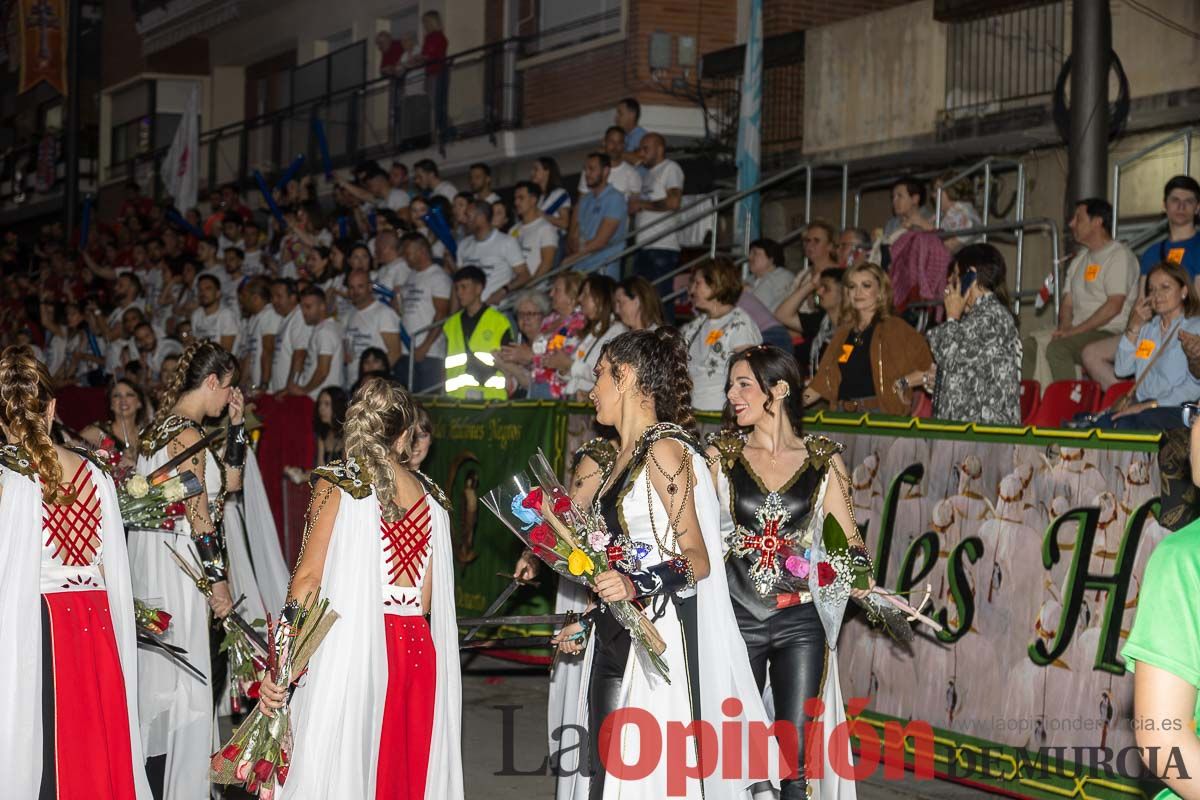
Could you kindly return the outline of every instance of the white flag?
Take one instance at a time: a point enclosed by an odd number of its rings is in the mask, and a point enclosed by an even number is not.
[[[161,177],[167,193],[172,196],[176,207],[183,213],[197,205],[199,182],[198,160],[199,156],[199,86],[194,86],[191,91],[184,114],[177,129],[171,145],[161,165]]]

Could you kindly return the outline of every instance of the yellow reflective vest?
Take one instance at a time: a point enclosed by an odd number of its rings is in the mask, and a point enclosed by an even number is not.
[[[447,355],[445,361],[445,391],[449,396],[467,399],[508,400],[505,376],[496,366],[492,351],[499,349],[504,334],[511,331],[510,322],[504,314],[489,306],[485,308],[476,325],[469,340],[465,340],[462,323],[463,312],[459,311],[448,319],[443,328],[447,343]]]

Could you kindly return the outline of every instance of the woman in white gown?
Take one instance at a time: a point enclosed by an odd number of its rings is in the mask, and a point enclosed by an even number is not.
[[[447,501],[440,489],[421,473],[409,468],[417,419],[414,402],[403,388],[389,380],[372,377],[359,386],[347,411],[346,459],[313,470],[314,489],[297,566],[280,619],[295,621],[305,603],[319,594],[339,616],[300,680],[291,708],[294,742],[288,780],[281,788],[281,799],[463,800],[461,756],[461,685]],[[285,703],[286,689],[264,679],[261,703],[268,713]]]
[[[228,409],[230,422],[223,453],[202,448],[178,467],[190,471],[202,482],[203,492],[187,501],[185,516],[172,530],[130,530],[128,539],[135,597],[161,602],[173,620],[162,640],[186,650],[188,660],[206,677],[203,682],[184,672],[160,651],[139,649],[139,712],[148,773],[166,800],[191,800],[206,786],[214,740],[214,678],[218,678],[210,651],[210,614],[223,619],[233,608],[222,525],[226,493],[239,489],[246,448],[241,392],[234,387],[237,365],[233,356],[212,342],[194,342],[182,354],[174,377],[163,393],[159,414],[142,436],[138,472],[147,475],[199,442],[204,436],[204,420],[219,417]],[[173,560],[168,543],[186,559],[198,560],[212,586],[209,602]]]
[[[669,670],[669,684],[631,642],[629,634],[604,606],[595,606],[581,622],[565,627],[554,639],[563,652],[576,653],[585,647],[571,637],[587,629],[587,650],[579,718],[589,731],[590,775],[575,775],[566,797],[657,799],[670,795],[714,799],[742,797],[751,785],[768,778],[778,785],[777,761],[765,775],[749,776],[743,769],[727,771],[719,733],[767,719],[737,628],[721,564],[720,515],[716,494],[702,449],[693,431],[685,344],[674,328],[623,333],[606,345],[594,371],[596,382],[591,395],[599,423],[616,427],[622,445],[610,474],[598,492],[592,508],[605,519],[610,537],[607,549],[622,548],[615,569],[602,573],[595,586],[601,601],[632,600],[641,605],[667,646],[662,656]],[[605,746],[604,722],[613,728],[621,709],[640,709],[650,716],[638,715],[666,741],[665,731],[699,722],[712,726],[714,749],[698,753],[695,738],[687,738],[685,753],[663,752],[641,726],[617,724]],[[668,778],[685,773],[685,763],[712,771],[702,780],[688,776],[668,791]],[[617,767],[643,762],[649,767],[648,774],[625,774]],[[741,736],[741,742],[728,742],[745,753],[751,737]],[[745,756],[737,764],[757,763]],[[741,703],[722,703],[732,697]]]

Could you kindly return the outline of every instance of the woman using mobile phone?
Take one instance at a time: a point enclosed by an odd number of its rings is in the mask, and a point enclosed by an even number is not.
[[[1002,254],[991,244],[974,244],[961,248],[951,263],[944,298],[947,321],[927,334],[934,361],[930,370],[910,373],[898,381],[902,389],[920,387],[933,393],[934,417],[994,425],[1018,425],[1020,421],[1019,393],[1022,349],[1006,288],[1006,266]]]

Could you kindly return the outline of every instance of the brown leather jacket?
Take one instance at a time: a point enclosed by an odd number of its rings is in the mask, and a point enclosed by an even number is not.
[[[889,316],[878,321],[872,334],[870,346],[873,384],[883,413],[907,416],[910,412],[910,402],[896,394],[894,385],[897,379],[914,371],[930,369],[932,357],[926,338],[899,317]],[[837,359],[852,330],[850,323],[837,327],[809,387],[832,405],[836,406],[841,382],[841,370]]]

